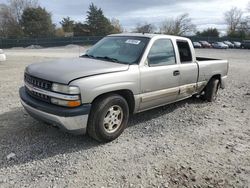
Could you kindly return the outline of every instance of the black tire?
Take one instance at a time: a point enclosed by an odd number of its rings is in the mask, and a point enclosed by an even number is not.
[[[87,131],[89,135],[90,136],[96,140],[102,142],[109,142],[119,137],[127,126],[128,121],[129,117],[129,108],[126,100],[121,96],[116,94],[111,94],[113,95],[108,95],[101,97],[98,99],[93,103],[88,122]],[[106,124],[105,125],[104,120],[110,118],[112,115],[113,119],[109,121],[111,123]],[[112,109],[116,114],[110,114],[111,110],[109,109]],[[119,125],[114,123],[116,123],[116,120],[120,122]],[[113,130],[108,129],[112,126]],[[114,111],[117,107],[118,111]],[[121,112],[120,115],[116,115],[120,112]],[[114,117],[117,116],[116,118]]]
[[[218,79],[214,78],[212,78],[208,83],[204,91],[205,92],[204,97],[204,99],[208,101],[208,102],[212,102],[216,100],[217,96],[220,83]]]

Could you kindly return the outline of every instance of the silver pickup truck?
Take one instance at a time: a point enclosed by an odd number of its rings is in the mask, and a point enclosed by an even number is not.
[[[225,88],[225,81],[227,77],[229,66],[228,61],[198,57],[195,56],[195,52],[191,41],[186,38],[173,36],[150,34],[119,34],[105,37],[79,58],[71,59],[61,59],[51,62],[33,64],[26,67],[24,77],[25,86],[20,88],[21,103],[30,115],[39,120],[56,125],[66,131],[81,134],[87,133],[96,140],[103,142],[107,142],[115,139],[121,134],[126,127],[130,114],[137,113],[178,101],[197,95],[210,102],[216,99],[218,88]]]

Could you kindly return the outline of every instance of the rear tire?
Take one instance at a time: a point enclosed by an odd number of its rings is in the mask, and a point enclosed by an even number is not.
[[[214,78],[212,78],[208,83],[204,91],[205,92],[204,97],[204,99],[208,101],[208,102],[212,102],[216,100],[218,92],[219,86],[220,84],[218,79]]]
[[[129,108],[127,102],[124,98],[119,95],[115,94],[111,94],[113,95],[107,95],[100,98],[96,100],[93,104],[88,123],[87,131],[89,135],[90,136],[96,140],[100,142],[109,142],[119,137],[127,126],[129,115]]]

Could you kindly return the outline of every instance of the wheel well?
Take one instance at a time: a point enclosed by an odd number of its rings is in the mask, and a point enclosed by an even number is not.
[[[219,80],[220,84],[221,82],[221,75],[217,74],[217,75],[212,76],[210,80],[209,81],[214,78]]]
[[[218,75],[213,75],[207,83],[207,84],[203,89],[201,92],[201,93],[206,90],[208,84],[213,78],[218,79],[220,84],[221,84],[221,75],[217,74]]]
[[[134,96],[132,91],[128,90],[116,90],[118,91],[113,91],[106,93],[100,95],[95,98],[92,103],[93,103],[97,100],[108,95],[117,94],[121,96],[127,101],[129,108],[129,112],[132,113],[134,112],[135,105],[135,101]]]

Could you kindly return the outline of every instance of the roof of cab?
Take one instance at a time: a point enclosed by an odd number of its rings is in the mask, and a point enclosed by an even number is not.
[[[141,37],[152,38],[158,36],[163,36],[168,37],[174,39],[172,38],[179,39],[185,39],[185,40],[188,38],[182,37],[171,35],[157,34],[143,33],[122,33],[118,34],[112,34],[107,36],[119,36],[124,37],[128,36],[129,38],[129,36],[134,37]]]
[[[153,37],[158,35],[160,34],[155,34],[143,33],[145,34],[141,33],[122,33],[118,34],[112,34],[107,36],[129,36],[138,37],[142,37],[153,38]]]

